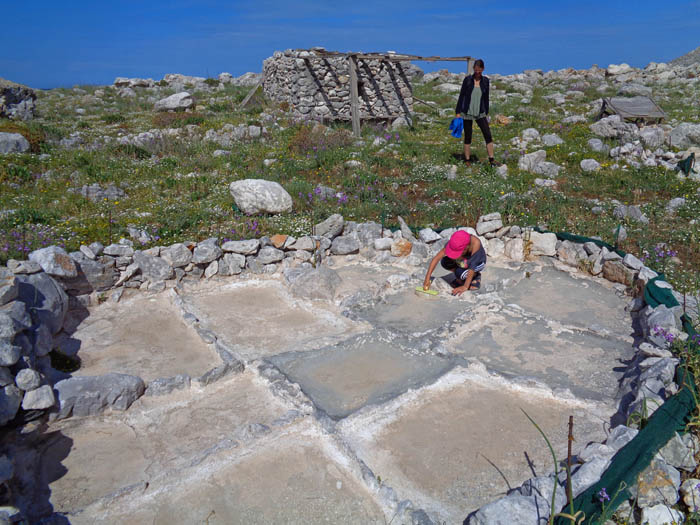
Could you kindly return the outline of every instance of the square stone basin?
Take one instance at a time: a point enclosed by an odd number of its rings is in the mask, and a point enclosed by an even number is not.
[[[195,308],[200,319],[221,338],[247,359],[253,359],[277,354],[284,351],[317,348],[341,339],[358,330],[356,324],[348,319],[333,312],[331,305],[326,309],[293,299],[279,283],[267,282],[235,285],[193,294],[189,297]]]
[[[258,446],[246,450],[234,457],[216,457],[190,476],[173,478],[166,486],[155,482],[143,495],[139,494],[109,506],[99,505],[76,517],[75,525],[99,523],[139,523],[161,525],[170,525],[175,523],[264,524],[270,523],[307,524],[313,523],[352,524],[386,524],[385,514],[364,486],[344,463],[343,454],[317,429],[312,429],[308,422],[302,422],[297,428],[263,440]]]
[[[408,274],[406,270],[395,266],[387,265],[374,265],[351,264],[347,265],[338,265],[331,267],[342,279],[336,292],[336,297],[341,299],[356,293],[368,293],[373,294],[379,292],[386,283],[387,278],[392,275],[403,274]]]
[[[601,337],[588,332],[567,330],[557,331],[542,321],[513,316],[504,313],[490,316],[481,328],[447,345],[450,350],[465,357],[476,358],[490,370],[510,378],[531,378],[545,384],[552,389],[567,389],[577,397],[610,403],[615,401],[626,360],[633,358],[634,350],[631,344],[618,339]]]
[[[91,310],[89,316],[78,325],[77,330],[71,337],[72,341],[80,345],[77,355],[81,360],[81,368],[73,375],[99,375],[114,372],[139,376],[146,382],[159,378],[185,374],[196,377],[221,364],[221,360],[213,349],[202,341],[196,332],[183,321],[180,311],[173,305],[167,294],[149,295],[140,294],[117,304],[105,303]]]
[[[199,464],[214,450],[232,451],[255,436],[249,424],[272,426],[274,421],[287,413],[288,409],[261,384],[251,371],[220,381],[199,392],[188,390],[178,391],[168,396],[142,397],[125,413],[117,412],[98,418],[70,419],[53,423],[37,444],[26,444],[41,451],[41,485],[50,487],[50,500],[56,512],[73,512],[83,508],[97,500],[136,483],[152,481]]]
[[[407,289],[387,296],[369,306],[360,306],[352,309],[354,315],[371,323],[379,328],[390,329],[402,334],[413,334],[417,335],[442,329],[448,323],[454,320],[458,316],[469,310],[470,306],[467,302],[445,295],[434,297],[416,296],[414,284]]]
[[[529,278],[522,279],[518,284],[507,289],[503,294],[506,303],[515,303],[527,310],[569,325],[618,336],[625,337],[632,333],[630,316],[624,309],[628,301],[618,296],[615,291],[589,278],[574,278],[568,273],[552,267],[543,267],[540,272],[531,272]]]
[[[548,474],[554,467],[546,443],[521,410],[525,410],[540,426],[551,441],[559,459],[566,457],[568,415],[574,415],[575,452],[591,440],[603,440],[605,436],[603,421],[583,407],[570,404],[548,397],[510,389],[481,380],[472,380],[463,368],[452,371],[434,385],[417,392],[412,392],[375,410],[357,413],[340,422],[338,428],[364,462],[403,498],[410,498],[417,506],[436,513],[445,523],[461,523],[470,512],[518,486],[530,477]]]
[[[310,352],[279,355],[271,360],[293,381],[298,383],[315,404],[333,418],[342,418],[366,405],[381,403],[413,388],[434,380],[453,366],[451,360],[431,355],[414,355],[406,348],[402,349],[397,341],[383,340],[379,337],[362,335],[337,345]]]

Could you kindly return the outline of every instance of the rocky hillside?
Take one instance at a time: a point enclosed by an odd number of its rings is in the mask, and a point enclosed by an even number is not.
[[[671,61],[669,64],[673,66],[690,66],[694,64],[700,63],[700,47],[699,47]]]

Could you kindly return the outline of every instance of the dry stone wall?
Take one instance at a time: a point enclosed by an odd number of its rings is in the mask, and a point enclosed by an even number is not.
[[[284,52],[275,52],[273,56],[265,60],[263,66],[263,88],[266,95],[271,99],[281,103],[286,102],[297,116],[310,118],[351,119],[350,82],[350,64],[346,57],[323,57],[314,50],[288,50]],[[408,117],[413,109],[413,97],[410,79],[413,70],[410,64],[386,60],[357,58],[358,90],[361,119],[372,119]]]

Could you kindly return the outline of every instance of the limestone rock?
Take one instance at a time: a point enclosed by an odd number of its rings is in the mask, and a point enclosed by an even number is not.
[[[540,514],[535,498],[524,496],[512,495],[487,504],[468,516],[464,523],[467,525],[531,525],[538,522],[538,518]]]
[[[533,173],[542,175],[548,178],[552,179],[557,177],[562,167],[554,163],[546,161],[544,161],[535,165],[532,170]]]
[[[105,247],[103,251],[105,255],[117,257],[131,257],[134,255],[134,251],[132,247],[126,244],[114,243]]]
[[[322,222],[314,226],[314,235],[316,235],[332,239],[338,236],[343,232],[344,222],[342,215],[338,214],[333,214]]]
[[[618,115],[613,115],[600,119],[599,121],[592,124],[589,127],[594,134],[600,137],[630,139],[636,137],[638,134],[638,129],[636,125],[624,122]]]
[[[665,139],[665,135],[663,129],[653,126],[642,128],[639,133],[640,134],[640,138],[645,147],[653,150],[660,147],[664,144]]]
[[[411,252],[413,245],[409,240],[401,238],[393,242],[390,250],[392,256],[397,257],[403,257],[408,256]]]
[[[61,248],[57,246],[50,246],[29,253],[29,259],[38,263],[47,274],[58,277],[70,278],[77,277],[77,269],[75,263],[67,253]]]
[[[412,243],[416,241],[412,231],[405,221],[401,216],[397,216],[397,220],[399,223],[402,237]]]
[[[273,214],[290,212],[292,208],[292,199],[289,194],[279,183],[260,179],[243,179],[245,180],[235,181],[230,184],[230,192],[236,204],[241,211],[246,214],[269,213]]]
[[[0,306],[7,304],[17,298],[19,291],[19,284],[17,280],[11,272],[0,267]]]
[[[25,410],[42,410],[50,408],[55,405],[55,398],[54,393],[50,385],[44,385],[32,390],[25,392],[21,407]]]
[[[320,299],[330,301],[335,300],[336,291],[339,284],[342,280],[337,272],[326,266],[319,266],[319,267],[306,270],[301,272],[290,285],[291,292],[296,296],[308,299]]]
[[[180,268],[186,266],[192,261],[192,253],[183,243],[177,243],[161,250],[160,257],[171,266],[174,268]]]
[[[386,251],[390,250],[393,243],[393,240],[390,238],[382,238],[378,239],[375,239],[374,244],[374,249],[377,251]]]
[[[504,249],[504,255],[508,258],[515,261],[522,262],[524,259],[524,244],[523,239],[518,237],[518,238],[509,239],[509,240],[505,242]]]
[[[17,363],[22,353],[22,349],[18,346],[10,343],[10,338],[3,338],[0,341],[0,366],[5,367],[11,366]],[[2,332],[3,328],[0,328],[0,332]]]
[[[245,255],[252,255],[256,254],[260,246],[260,241],[257,239],[250,239],[252,240],[232,241],[228,241],[223,244],[222,248],[224,252],[230,252]]]
[[[619,261],[605,261],[603,264],[603,275],[607,280],[624,284],[629,287],[633,285],[636,274],[635,270],[629,268]]]
[[[538,151],[531,153],[526,154],[521,156],[518,161],[518,168],[523,171],[533,171],[534,167],[538,164],[546,160],[546,150],[538,150]]]
[[[545,134],[542,138],[542,142],[543,142],[545,146],[555,146],[564,143],[564,141],[556,134]]]
[[[211,238],[197,244],[197,245],[194,249],[191,262],[195,264],[207,264],[219,258],[223,253],[221,249],[218,245],[218,240],[215,238]]]
[[[194,100],[188,92],[180,92],[160,100],[154,105],[154,111],[183,111],[194,106]]]
[[[25,137],[18,133],[14,133],[0,132],[0,155],[12,153],[23,153],[29,150],[30,145]]]
[[[168,394],[175,390],[182,390],[190,387],[191,383],[191,379],[189,375],[185,374],[181,374],[167,378],[161,378],[154,380],[149,383],[145,392],[145,396],[156,396]]]
[[[34,314],[39,321],[48,325],[53,335],[62,329],[69,303],[67,294],[57,282],[46,273],[42,272],[28,275],[18,275],[19,287],[18,299],[26,304],[28,308],[31,308]]]
[[[19,409],[22,398],[22,392],[14,385],[8,385],[0,390],[0,426],[5,424],[14,418]]]
[[[7,118],[15,120],[28,120],[33,118],[34,114],[36,95],[32,89],[24,85],[0,78],[0,118]]]
[[[649,507],[644,507],[641,511],[641,522],[645,525],[658,525],[679,524],[684,522],[685,517],[682,512],[673,508],[667,504],[660,504]]]
[[[219,261],[218,273],[223,276],[227,276],[240,274],[243,268],[245,268],[246,260],[244,255],[237,253],[225,253],[223,257]]]
[[[686,149],[692,146],[700,146],[700,124],[686,123],[681,123],[670,132],[670,143],[673,148]]]
[[[359,239],[353,234],[336,237],[333,239],[331,247],[331,253],[335,255],[346,255],[359,252],[360,246]]]
[[[72,416],[80,417],[99,414],[109,407],[118,410],[125,410],[144,393],[145,386],[140,377],[123,374],[112,373],[100,376],[90,376],[72,377],[58,382],[55,386],[59,401],[59,419],[66,418]]]
[[[684,503],[691,509],[700,508],[700,479],[694,478],[687,478],[681,486],[680,491]]]
[[[424,228],[419,231],[419,239],[423,242],[427,244],[440,240],[442,237],[430,228]]]
[[[600,170],[601,166],[595,159],[583,159],[580,163],[581,169],[585,172],[591,172]]]
[[[638,480],[638,484],[629,488],[630,493],[634,499],[636,494],[638,506],[642,508],[662,504],[670,506],[675,504],[678,499],[678,492],[680,485],[680,474],[676,469],[657,459],[653,459],[650,464],[640,475]]]
[[[166,280],[172,278],[174,273],[173,267],[164,259],[160,257],[154,257],[138,250],[134,255],[134,264],[136,264],[144,277],[148,280],[154,282]]]
[[[258,252],[257,259],[260,264],[270,264],[278,262],[284,260],[284,252],[271,246],[267,246],[263,248]]]
[[[41,379],[39,374],[34,370],[26,368],[28,369],[23,369],[18,372],[15,378],[15,382],[16,386],[22,390],[27,391],[37,389],[40,385]]]
[[[546,256],[556,256],[556,245],[557,241],[556,234],[552,233],[541,233],[533,231],[530,234],[530,247],[529,254],[535,256],[543,255]]]

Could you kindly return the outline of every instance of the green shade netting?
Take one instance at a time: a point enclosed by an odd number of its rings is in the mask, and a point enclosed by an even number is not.
[[[628,487],[635,485],[638,477],[648,466],[655,455],[677,432],[683,432],[689,417],[696,407],[696,400],[694,388],[694,378],[682,365],[677,368],[676,381],[681,387],[680,391],[657,409],[637,435],[614,456],[611,463],[598,482],[590,487],[574,499],[574,513],[581,511],[585,514],[585,525],[602,524],[602,508],[598,494],[604,487],[612,500],[605,504],[611,513],[624,501],[630,498]],[[680,305],[669,289],[657,286],[656,281],[664,281],[664,276],[660,275],[647,283],[644,293],[645,302],[654,308],[662,304],[670,308]],[[558,239],[580,243],[591,242],[624,256],[625,252],[597,239],[563,232],[556,232]],[[689,318],[685,314],[682,319],[684,329],[690,337],[697,335]],[[571,525],[571,520],[563,517],[559,517],[554,520],[555,525]],[[569,513],[569,505],[561,511]],[[541,233],[546,231],[535,229]]]

